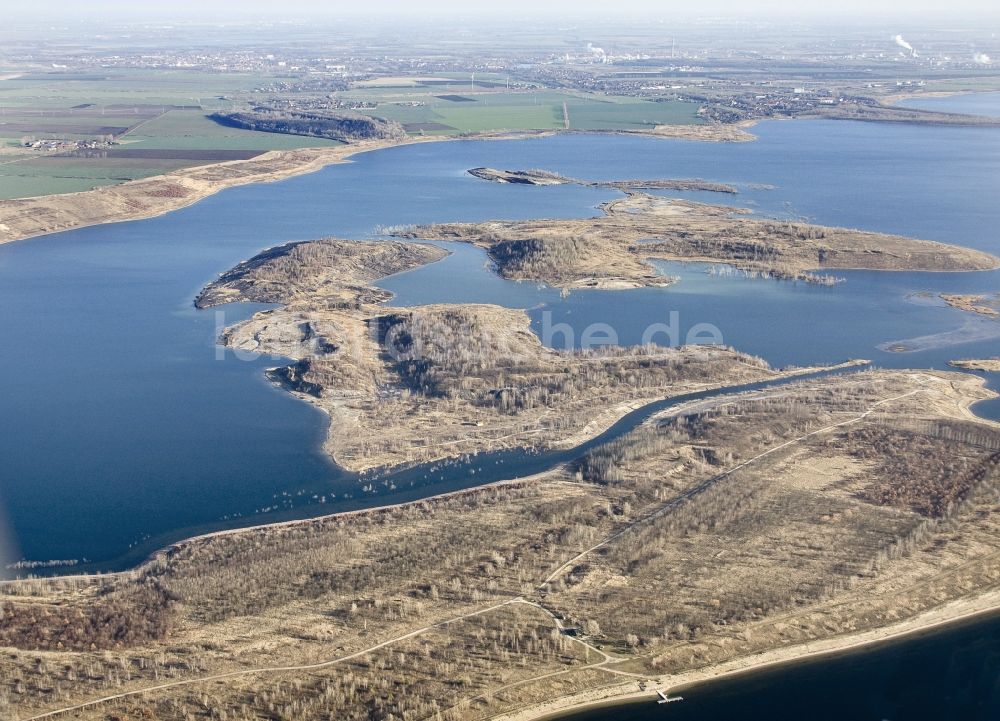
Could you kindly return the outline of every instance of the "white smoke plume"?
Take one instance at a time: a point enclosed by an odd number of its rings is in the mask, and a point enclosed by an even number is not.
[[[905,40],[901,34],[897,34],[893,39],[896,44],[901,47],[910,52],[912,57],[919,57],[917,52],[910,43]]]
[[[606,55],[604,49],[600,47],[593,46],[592,43],[588,43],[587,47],[588,51],[595,55],[601,56],[602,57]]]
[[[984,53],[978,52],[973,55],[973,61],[978,64],[987,65],[992,63],[991,57]]]

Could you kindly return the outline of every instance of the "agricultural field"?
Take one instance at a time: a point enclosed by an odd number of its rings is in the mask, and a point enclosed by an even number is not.
[[[250,131],[222,126],[207,118],[208,113],[231,108],[236,101],[262,82],[260,76],[182,72],[150,74],[115,70],[115,74],[106,76],[59,73],[26,74],[0,79],[0,199],[74,192],[160,174],[176,169],[220,161],[246,159],[266,151],[336,144],[322,139]],[[113,135],[118,143],[108,148],[67,151],[62,148],[24,149],[24,140],[99,141]]]
[[[508,90],[499,82],[481,81],[477,78],[474,88],[470,81],[450,84],[425,84],[417,87],[365,88],[343,93],[344,97],[378,103],[376,108],[364,111],[402,123],[410,133],[447,134],[510,130],[553,130],[565,128],[564,103],[569,120],[569,128],[579,130],[641,130],[664,124],[691,124],[699,122],[696,105],[678,101],[656,102],[635,98],[541,90]]]
[[[0,200],[86,190],[212,162],[245,159],[265,151],[332,145],[333,140],[225,127],[207,116],[271,100],[316,100],[307,95],[260,92],[261,88],[289,78],[251,74],[117,69],[102,73],[40,72],[0,74]],[[412,135],[455,135],[508,130],[644,130],[662,124],[699,123],[696,105],[677,101],[653,102],[636,98],[550,90],[522,83],[509,84],[507,77],[486,73],[467,78],[435,76],[379,77],[359,82],[354,89],[329,96],[341,101],[364,101],[375,106],[360,111],[399,122]],[[69,142],[102,143],[113,137],[113,146],[74,151]],[[46,143],[45,147],[25,148],[25,141]]]

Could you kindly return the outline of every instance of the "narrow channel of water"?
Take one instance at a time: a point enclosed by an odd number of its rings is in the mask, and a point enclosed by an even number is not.
[[[569,449],[536,452],[516,449],[482,453],[456,460],[422,464],[403,469],[361,475],[339,470],[340,477],[356,486],[374,486],[373,493],[342,499],[337,505],[337,512],[381,505],[379,492],[390,495],[393,503],[417,500],[433,494],[447,493],[470,487],[530,476],[552,469],[580,458],[590,450],[626,434],[660,411],[688,402],[769,389],[789,383],[860,371],[858,367],[848,367],[688,393],[648,403],[626,414],[602,433]],[[179,534],[174,532],[146,540],[110,564],[83,564],[72,569],[77,572],[104,570],[121,570],[138,564],[150,554],[174,541],[197,534],[246,525],[240,518],[226,524],[213,523],[200,528],[186,528]],[[316,515],[316,506],[300,505],[272,511],[267,519],[271,522],[308,518]]]
[[[483,478],[455,470],[415,491],[403,483],[364,494],[356,477],[338,471],[321,453],[325,417],[267,382],[262,371],[276,360],[241,361],[214,346],[218,329],[253,310],[244,306],[200,313],[190,306],[195,293],[215,275],[263,248],[292,240],[332,235],[357,238],[378,236],[380,225],[497,218],[582,217],[617,193],[592,188],[501,186],[467,176],[470,167],[545,168],[582,178],[697,177],[738,184],[744,192],[730,200],[762,212],[959,243],[1000,253],[1000,133],[996,129],[893,126],[833,121],[763,123],[753,144],[713,144],[614,136],[571,135],[512,142],[469,141],[399,147],[360,156],[353,162],[278,183],[236,188],[160,218],[81,229],[0,247],[0,536],[6,560],[87,559],[94,567],[109,568],[145,553],[153,544],[201,530],[331,512],[476,484]],[[709,276],[702,267],[663,268],[683,278],[671,288],[569,294],[496,278],[475,248],[460,246],[443,262],[388,279],[382,285],[398,293],[397,303],[488,302],[527,309],[540,336],[565,322],[577,342],[590,323],[611,324],[621,343],[636,343],[650,323],[676,323],[681,340],[698,323],[713,323],[727,344],[761,355],[775,365],[829,363],[862,356],[884,366],[941,367],[953,358],[997,355],[1000,343],[990,322],[926,300],[941,292],[984,292],[1000,290],[1000,274],[844,273],[848,281],[835,287]],[[921,339],[911,353],[888,353],[884,344]],[[996,418],[1000,403],[976,406]],[[566,344],[567,335],[553,334],[553,345]]]

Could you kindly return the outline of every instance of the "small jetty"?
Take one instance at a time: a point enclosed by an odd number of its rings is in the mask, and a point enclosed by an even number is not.
[[[657,701],[658,704],[666,704],[683,701],[684,700],[682,696],[677,696],[671,697],[665,692],[661,690],[656,690],[659,697]]]

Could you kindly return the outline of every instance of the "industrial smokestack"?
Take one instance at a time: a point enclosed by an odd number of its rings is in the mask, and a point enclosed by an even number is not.
[[[894,42],[899,46],[903,48],[911,53],[911,57],[918,57],[918,54],[911,44],[905,40],[901,34],[897,34],[894,38]]]

